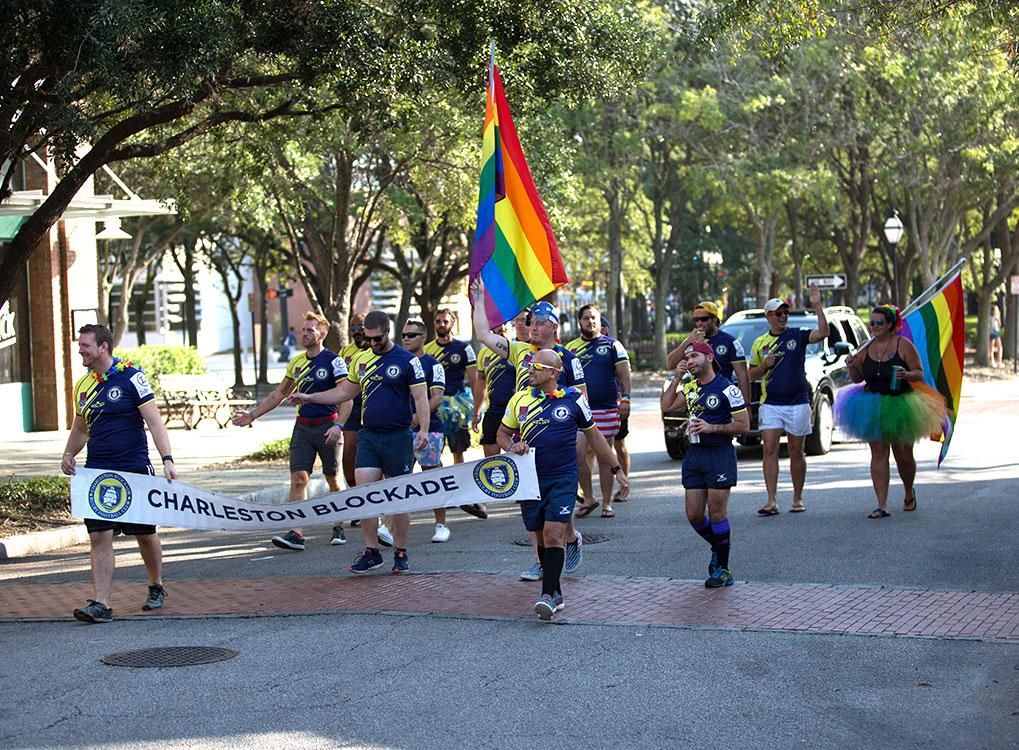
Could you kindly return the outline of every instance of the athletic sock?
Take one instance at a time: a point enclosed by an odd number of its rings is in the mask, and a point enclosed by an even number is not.
[[[710,527],[713,538],[712,548],[717,554],[719,565],[723,568],[729,568],[729,563],[730,541],[731,536],[729,523],[727,518],[723,518],[720,522],[711,522]]]
[[[537,549],[537,555],[539,564],[545,569],[546,549],[544,546],[539,545],[536,549]]]
[[[551,596],[560,591],[560,577],[564,566],[565,554],[565,549],[559,547],[545,548],[544,556],[542,593],[547,594]]]
[[[710,519],[705,515],[698,523],[691,522],[692,528],[710,544],[714,545]]]

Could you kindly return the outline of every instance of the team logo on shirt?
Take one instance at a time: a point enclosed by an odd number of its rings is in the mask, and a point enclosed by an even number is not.
[[[107,397],[112,403],[121,399],[123,395],[123,390],[119,387],[115,386],[110,388],[107,392]]]
[[[713,409],[719,406],[720,401],[716,394],[711,394],[706,400],[706,404],[708,408]]]
[[[449,359],[452,364],[458,364],[461,360],[461,355],[455,353],[451,355]]]
[[[399,366],[394,364],[387,367],[385,371],[386,376],[392,379],[397,379],[400,375],[401,371]]]
[[[520,477],[518,468],[512,458],[504,455],[489,458],[480,462],[474,469],[473,476],[476,484],[481,491],[493,498],[502,499],[511,496],[516,490],[519,484]]]
[[[597,355],[602,356],[606,356],[609,352],[609,347],[605,345],[597,347],[596,351]]]
[[[119,474],[109,472],[98,475],[89,488],[88,496],[90,508],[101,518],[109,520],[116,519],[124,515],[130,507],[132,495],[130,486]]]
[[[797,344],[796,340],[790,339],[786,344],[786,349],[791,351],[795,349],[796,349]]]
[[[570,416],[570,411],[568,407],[560,405],[555,407],[552,411],[552,417],[557,421],[563,422],[569,420]]]
[[[721,344],[714,348],[718,355],[726,355],[728,351],[728,347],[724,344]]]
[[[328,377],[328,372],[326,368],[321,367],[315,370],[314,376],[316,380],[324,380]]]

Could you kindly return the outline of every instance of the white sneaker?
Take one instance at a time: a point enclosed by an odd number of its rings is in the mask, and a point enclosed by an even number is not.
[[[389,547],[393,547],[394,541],[392,534],[385,524],[381,523],[378,527],[378,531],[377,534],[379,543],[384,546]]]
[[[432,542],[439,543],[447,542],[450,538],[451,533],[448,527],[442,524],[437,523],[435,526],[435,531],[431,539]]]

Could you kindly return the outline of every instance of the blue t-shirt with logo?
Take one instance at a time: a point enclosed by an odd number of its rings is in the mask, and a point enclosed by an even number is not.
[[[732,422],[732,415],[746,410],[746,406],[741,390],[726,377],[716,373],[713,379],[708,384],[702,384],[695,379],[684,386],[684,393],[689,414],[711,424],[727,424]],[[692,449],[698,446],[711,447],[731,445],[733,436],[714,433],[701,433],[699,443],[690,444]]]
[[[330,350],[323,348],[316,356],[309,358],[305,351],[291,359],[285,376],[294,381],[296,392],[312,394],[331,390],[346,378],[348,371],[346,364],[342,358]],[[339,407],[335,404],[318,404],[311,403],[297,405],[297,415],[306,418],[321,418],[336,414]]]
[[[759,366],[765,357],[775,355],[775,365],[762,375],[761,403],[776,405],[795,405],[809,403],[809,386],[805,372],[805,357],[811,331],[807,329],[795,327],[787,327],[782,333],[777,335],[767,332],[756,339],[752,347],[750,362],[750,366]]]
[[[715,352],[714,360],[719,366],[722,375],[732,382],[734,372],[733,363],[746,363],[746,356],[742,345],[739,340],[727,332],[720,330],[706,340]]]
[[[575,388],[559,389],[550,396],[536,388],[530,387],[517,393],[511,398],[502,421],[503,425],[514,432],[518,431],[522,440],[535,450],[536,470],[540,481],[558,477],[573,478],[577,477],[576,438],[578,429],[588,430],[594,427],[591,411],[583,394]]]
[[[447,343],[443,344],[434,339],[425,345],[425,352],[431,355],[442,364],[445,371],[445,395],[451,395],[463,391],[467,368],[476,365],[477,358],[473,349],[468,343],[453,338]]]
[[[566,348],[574,353],[582,366],[586,383],[588,401],[591,408],[601,410],[618,407],[618,391],[616,375],[616,364],[629,361],[627,352],[620,342],[608,336],[601,335],[589,341],[579,338],[567,343]]]
[[[139,407],[153,400],[154,395],[143,371],[114,358],[111,368],[99,378],[91,371],[77,381],[74,388],[74,413],[83,419],[88,432],[86,468],[121,470],[141,468],[149,465],[147,437]]]
[[[489,409],[501,414],[509,400],[516,391],[514,367],[507,358],[501,357],[490,349],[486,347],[479,352],[478,359],[479,374],[484,377]]]
[[[419,359],[425,374],[426,383],[430,399],[432,388],[445,388],[445,375],[444,368],[435,358],[428,354],[424,354]],[[438,409],[430,410],[430,419],[427,432],[443,432],[442,422],[438,413]],[[412,399],[412,411],[416,410]]]
[[[355,358],[347,379],[361,387],[362,401],[362,414],[361,423],[363,428],[383,432],[409,428],[412,422],[412,388],[427,388],[424,370],[419,359],[402,347],[395,345],[381,356],[369,350]]]

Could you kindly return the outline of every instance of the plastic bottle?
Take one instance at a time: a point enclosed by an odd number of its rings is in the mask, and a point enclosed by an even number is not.
[[[893,392],[897,391],[899,386],[899,375],[898,371],[899,369],[897,366],[892,368],[889,386],[890,390]]]

